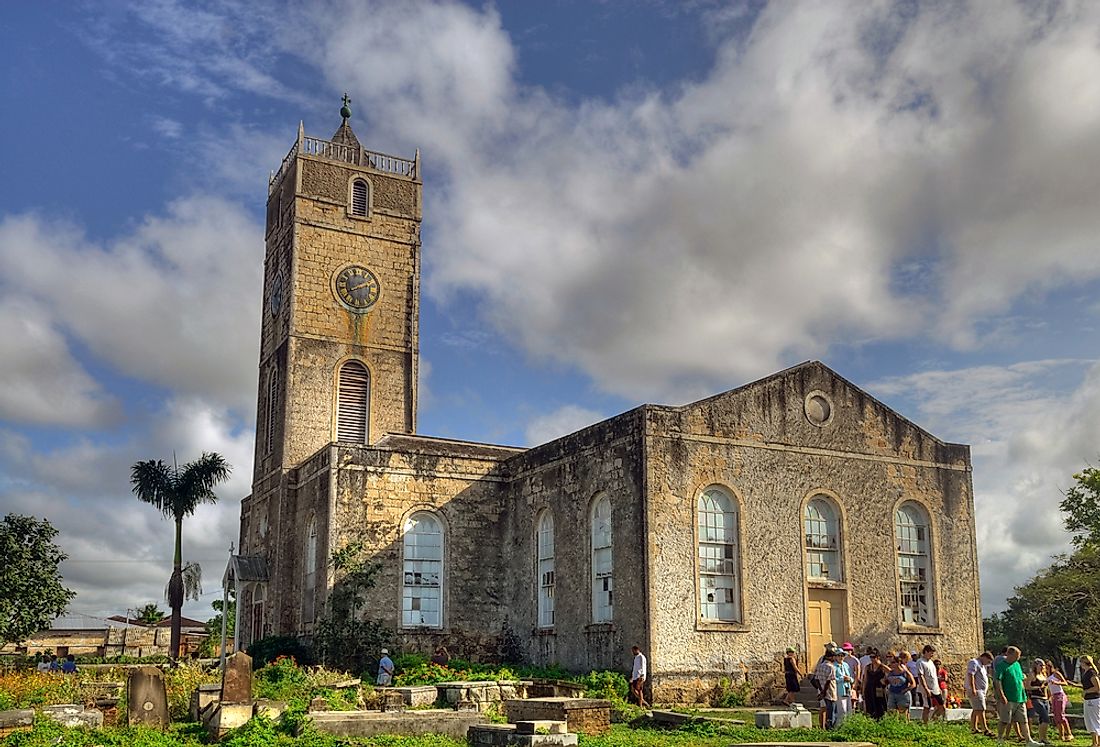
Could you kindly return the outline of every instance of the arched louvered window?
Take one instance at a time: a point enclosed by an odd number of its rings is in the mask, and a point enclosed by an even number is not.
[[[442,628],[443,570],[444,537],[441,521],[428,512],[417,512],[410,517],[404,526],[403,554],[402,626]]]
[[[303,601],[302,612],[303,622],[312,622],[314,618],[317,559],[318,535],[316,518],[311,518],[307,530],[307,534],[304,563]]]
[[[542,513],[538,524],[537,537],[538,613],[538,624],[540,628],[553,628],[555,623],[554,600],[555,577],[554,536],[554,522],[551,512],[547,510]]]
[[[365,217],[368,213],[368,206],[369,188],[367,182],[362,179],[356,179],[352,182],[351,197],[351,214],[357,216]]]
[[[267,454],[273,451],[276,434],[276,429],[278,402],[278,366],[273,366],[269,372],[268,379],[265,433]]]
[[[814,581],[842,581],[842,571],[840,561],[840,541],[838,513],[829,500],[818,494],[806,504],[804,519],[804,536],[807,567],[807,578]]]
[[[594,623],[612,622],[613,616],[613,568],[611,502],[607,495],[602,495],[593,504],[590,520],[591,527],[592,577],[592,611]]]
[[[738,515],[733,499],[719,488],[709,488],[699,497],[697,506],[699,570],[700,617],[704,620],[731,622],[740,622],[739,562],[738,541]]]
[[[341,442],[363,444],[367,443],[370,392],[370,380],[369,373],[364,365],[357,361],[348,361],[340,368],[339,381],[337,440]]]
[[[895,515],[895,537],[896,541],[900,599],[900,613],[902,622],[933,626],[936,621],[935,615],[931,553],[930,521],[927,514],[919,504],[907,501],[898,508]]]

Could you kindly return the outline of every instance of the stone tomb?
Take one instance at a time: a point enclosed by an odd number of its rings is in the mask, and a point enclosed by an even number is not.
[[[35,712],[33,709],[18,709],[12,710],[0,711],[0,738],[4,737],[16,731],[29,730],[33,727]]]
[[[784,729],[795,728],[811,728],[815,725],[814,713],[798,705],[794,708],[760,710],[755,712],[755,725],[759,728]]]
[[[127,682],[127,716],[129,725],[141,725],[164,729],[169,725],[170,719],[163,673],[159,668],[151,666],[143,666],[130,671]]]
[[[505,700],[503,704],[506,717],[510,722],[529,721],[563,721],[567,723],[569,731],[591,735],[603,734],[610,730],[610,702],[605,700],[589,698],[548,697],[544,698],[515,699]]]
[[[470,727],[466,737],[470,747],[572,747],[578,744],[578,735],[567,732],[567,724],[563,721],[531,720],[533,721],[520,721],[514,724],[484,724]]]

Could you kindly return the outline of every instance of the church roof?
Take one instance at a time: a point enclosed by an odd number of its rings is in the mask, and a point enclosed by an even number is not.
[[[415,434],[391,434],[384,435],[373,447],[405,452],[415,452],[427,454],[490,458],[506,458],[526,450],[525,448],[427,436]]]

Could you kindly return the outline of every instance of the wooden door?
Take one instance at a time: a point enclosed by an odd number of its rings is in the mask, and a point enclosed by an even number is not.
[[[831,641],[840,643],[847,637],[845,590],[810,588],[807,595],[807,665],[812,668],[823,654],[825,644]]]

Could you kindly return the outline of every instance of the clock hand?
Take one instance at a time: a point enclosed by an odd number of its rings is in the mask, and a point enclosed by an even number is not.
[[[362,282],[354,286],[349,285],[348,288],[349,291],[354,291],[359,289],[369,284],[369,280],[364,279]]]

